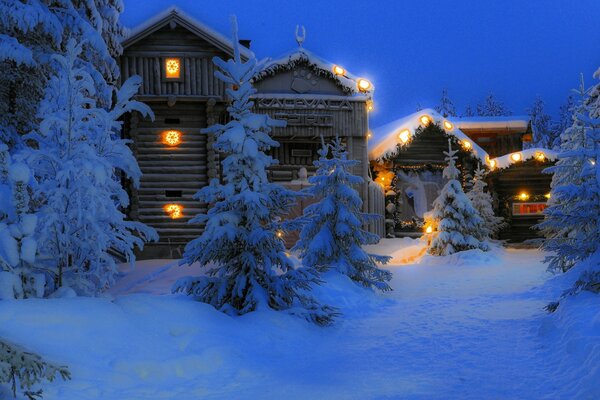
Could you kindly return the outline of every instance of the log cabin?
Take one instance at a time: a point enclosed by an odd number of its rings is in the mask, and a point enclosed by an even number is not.
[[[135,112],[124,121],[124,136],[132,140],[132,147],[143,174],[139,188],[129,188],[131,197],[130,217],[154,227],[159,233],[160,241],[146,247],[140,258],[179,258],[186,243],[201,234],[203,226],[189,223],[191,217],[207,211],[208,205],[196,201],[192,195],[220,175],[219,155],[212,149],[213,137],[200,131],[208,125],[227,122],[225,85],[214,76],[213,56],[227,59],[233,57],[233,45],[229,39],[176,8],[171,8],[132,30],[123,43],[123,53],[119,61],[123,80],[139,74],[144,80],[136,99],[150,105],[154,113],[154,120],[142,118]],[[313,162],[322,137],[327,140],[339,135],[345,143],[351,157],[363,161],[354,172],[364,178],[365,184],[358,188],[362,197],[364,210],[384,216],[382,187],[370,180],[367,152],[367,141],[369,132],[368,111],[372,105],[373,85],[367,80],[353,75],[340,66],[326,61],[303,48],[303,39],[297,34],[297,48],[282,56],[263,65],[254,79],[256,90],[254,111],[287,121],[287,127],[274,129],[272,135],[282,145],[272,150],[272,156],[280,162],[268,171],[270,179],[295,189],[307,186],[306,176],[314,172]],[[384,226],[383,221],[370,223],[369,230],[383,235]],[[245,45],[240,53],[245,60],[252,56],[248,41],[239,41]],[[292,211],[290,217],[300,214],[305,202]],[[287,238],[290,245],[294,238]]]
[[[467,190],[470,179],[477,164],[487,169],[488,189],[493,196],[496,213],[505,218],[508,227],[499,233],[499,238],[509,241],[519,242],[539,237],[539,232],[531,228],[541,221],[550,189],[551,176],[542,172],[556,160],[556,153],[552,150],[537,148],[522,150],[531,137],[531,123],[527,117],[487,117],[463,118],[443,117],[433,109],[425,109],[373,130],[375,139],[370,144],[369,154],[373,178],[384,187],[386,195],[386,235],[390,237],[399,236],[421,236],[424,214],[432,209],[433,201],[438,195],[445,182],[441,172],[445,166],[443,151],[447,149],[448,138],[459,149],[457,166],[461,170],[463,187]]]

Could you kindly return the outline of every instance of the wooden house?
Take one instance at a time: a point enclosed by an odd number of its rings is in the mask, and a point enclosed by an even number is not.
[[[374,179],[384,187],[386,192],[386,223],[388,236],[418,236],[422,234],[424,214],[432,209],[432,203],[445,183],[440,171],[445,167],[443,151],[447,149],[449,138],[460,151],[457,165],[461,171],[463,187],[467,188],[469,177],[478,163],[488,170],[487,178],[490,190],[495,200],[496,213],[504,217],[509,226],[500,233],[500,238],[512,241],[521,241],[538,237],[540,232],[530,229],[540,221],[550,188],[551,175],[541,172],[557,158],[554,151],[543,149],[523,150],[523,143],[531,132],[531,125],[526,117],[509,117],[445,118],[432,109],[425,109],[374,130],[375,139],[370,147],[369,156]],[[510,151],[498,157],[497,152],[506,150]]]
[[[139,189],[131,189],[131,203],[130,216],[157,229],[160,237],[158,244],[148,245],[141,257],[180,257],[184,245],[202,232],[202,226],[188,223],[192,217],[207,210],[207,205],[194,200],[193,195],[213,178],[219,178],[219,155],[212,150],[212,137],[200,131],[213,123],[227,122],[225,85],[214,76],[213,57],[232,58],[233,48],[230,40],[176,8],[171,8],[133,30],[123,43],[124,50],[120,62],[123,81],[133,75],[141,75],[143,83],[137,98],[150,106],[155,116],[154,120],[144,119],[135,113],[128,117],[124,126],[124,136],[132,139],[132,147],[143,174]],[[272,153],[280,162],[269,173],[272,180],[297,188],[306,184],[303,167],[310,175],[321,135],[327,139],[339,134],[345,141],[352,157],[364,161],[356,172],[368,180],[367,143],[368,114],[373,88],[370,82],[353,76],[340,67],[325,62],[303,48],[265,65],[254,81],[258,91],[255,101],[255,111],[288,121],[287,127],[275,130],[272,135],[283,144]],[[379,185],[366,183],[361,190],[366,210],[383,212],[383,195]],[[242,58],[251,57],[250,49],[242,48]],[[370,226],[371,230],[383,232],[381,223]]]

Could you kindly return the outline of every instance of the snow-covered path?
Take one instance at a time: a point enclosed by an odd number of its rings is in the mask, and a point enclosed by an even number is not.
[[[558,293],[545,283],[549,277],[541,261],[544,255],[535,250],[498,249],[490,253],[470,252],[445,258],[422,257],[416,265],[392,265],[394,291],[384,295],[368,292],[331,273],[327,277],[327,284],[316,291],[322,301],[338,306],[344,315],[333,327],[319,328],[282,313],[260,312],[233,319],[182,296],[156,296],[167,290],[175,277],[187,271],[146,263],[114,289],[115,299],[70,299],[34,300],[0,303],[0,335],[70,366],[75,380],[45,385],[46,399],[310,399],[525,399],[598,398],[600,344],[580,339],[568,341],[542,307]],[[418,250],[413,240],[384,240],[376,250],[393,255],[396,262]],[[598,333],[598,323],[590,329]]]

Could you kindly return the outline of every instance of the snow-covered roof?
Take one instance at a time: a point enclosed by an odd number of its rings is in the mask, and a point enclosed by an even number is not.
[[[555,161],[558,157],[558,153],[553,150],[542,148],[532,148],[507,154],[503,156],[492,159],[494,169],[503,169],[527,160],[537,158],[539,157],[540,161],[546,161],[544,160]]]
[[[127,47],[156,31],[162,28],[173,21],[211,43],[220,49],[230,54],[233,54],[233,44],[230,39],[189,15],[177,7],[172,6],[130,30],[123,41],[123,47]],[[242,57],[249,58],[253,56],[252,52],[243,46],[239,46]]]
[[[255,76],[254,80],[259,81],[265,78],[273,75],[281,71],[290,70],[300,63],[308,63],[316,72],[326,76],[333,80],[343,89],[345,93],[371,97],[374,90],[373,84],[369,81],[370,85],[369,89],[363,91],[359,90],[357,85],[359,80],[364,78],[358,77],[350,73],[344,68],[344,73],[340,74],[334,73],[334,67],[343,67],[338,64],[332,63],[321,58],[303,47],[300,47],[275,59],[270,60],[265,63],[259,73]]]
[[[524,132],[528,129],[530,121],[530,117],[526,116],[509,116],[487,117],[483,117],[454,117],[452,118],[456,126],[460,129],[467,129],[471,130],[480,129],[505,129],[509,130],[520,129]]]
[[[453,136],[461,142],[466,141],[470,143],[470,152],[485,164],[488,158],[488,154],[468,136],[458,128],[454,118],[445,118],[433,109],[424,109],[375,129],[373,129],[373,140],[369,142],[369,159],[375,160],[395,151],[397,145],[400,141],[399,135],[403,130],[408,130],[412,138],[415,134],[415,132],[420,126],[424,126],[421,120],[423,116],[428,116],[432,122],[439,125],[448,135]]]

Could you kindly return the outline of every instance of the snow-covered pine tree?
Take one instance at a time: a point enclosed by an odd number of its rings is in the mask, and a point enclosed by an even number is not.
[[[362,201],[358,193],[353,187],[363,184],[363,179],[352,174],[351,169],[361,162],[354,160],[348,160],[345,148],[340,139],[336,138],[331,145],[324,144],[319,151],[320,159],[314,162],[317,169],[316,175],[309,178],[311,185],[305,192],[319,201],[306,207],[302,216],[298,219],[302,226],[299,240],[292,250],[298,251],[304,266],[321,271],[332,269],[350,277],[354,281],[362,286],[375,288],[383,291],[392,290],[387,283],[391,278],[391,272],[379,269],[376,263],[387,263],[391,257],[377,255],[369,253],[362,248],[363,245],[376,244],[380,238],[376,234],[370,233],[363,229],[363,225],[378,216],[361,213]],[[327,157],[331,149],[331,158]]]
[[[526,110],[530,118],[533,130],[533,141],[526,147],[547,148],[551,148],[552,144],[554,141],[554,134],[552,127],[551,117],[545,111],[545,106],[544,102],[540,97],[536,97],[531,107]]]
[[[512,113],[501,101],[497,99],[493,93],[489,93],[483,102],[477,105],[477,116],[508,116],[512,114]]]
[[[318,324],[330,324],[335,313],[333,309],[319,305],[309,292],[313,284],[319,283],[317,272],[309,268],[295,268],[281,238],[279,221],[296,201],[298,194],[268,180],[266,169],[277,161],[264,153],[279,144],[268,136],[273,126],[286,126],[284,121],[273,120],[269,116],[251,113],[253,102],[249,99],[256,91],[250,82],[260,68],[254,56],[244,63],[240,56],[236,21],[232,18],[233,32],[234,58],[226,61],[216,57],[212,59],[219,70],[214,74],[228,86],[227,93],[232,100],[228,108],[231,121],[225,125],[216,124],[203,131],[215,136],[214,150],[224,154],[222,162],[223,182],[214,179],[196,194],[194,198],[212,205],[206,214],[201,214],[192,219],[190,223],[206,223],[203,234],[187,244],[181,264],[198,262],[208,268],[207,276],[183,278],[175,284],[173,291],[192,295],[226,313],[237,315],[261,309],[286,310]]]
[[[141,77],[133,77],[126,81],[115,97],[117,102],[109,109],[99,106],[95,83],[84,64],[80,63],[78,58],[82,46],[71,39],[67,45],[66,56],[56,55],[52,56],[54,71],[39,109],[40,129],[23,137],[35,142],[37,146],[24,148],[18,156],[29,163],[39,184],[36,190],[37,197],[41,204],[39,212],[40,253],[50,255],[48,269],[53,272],[56,286],[70,286],[80,294],[95,294],[111,284],[117,271],[115,261],[108,250],[116,250],[133,262],[135,258],[133,251],[136,246],[142,248],[145,241],[158,238],[154,230],[138,222],[128,221],[121,210],[128,206],[129,198],[120,181],[121,174],[131,179],[136,186],[139,182],[141,172],[126,140],[120,139],[121,123],[118,119],[125,113],[135,111],[152,116],[151,110],[145,105],[131,99],[141,85]]]
[[[542,247],[551,253],[546,259],[550,271],[561,272],[569,270],[577,263],[587,258],[597,250],[600,206],[600,198],[598,192],[600,182],[596,180],[597,160],[594,144],[594,136],[597,130],[592,128],[588,115],[592,115],[594,111],[587,103],[589,99],[582,80],[578,93],[580,98],[574,110],[572,126],[561,134],[561,150],[555,165],[546,169],[547,173],[553,173],[551,188],[551,196],[548,202],[548,207],[544,210],[545,218],[537,227],[541,230],[546,238]]]
[[[27,351],[16,345],[0,339],[0,384],[9,384],[13,395],[16,399],[17,393],[21,393],[30,400],[41,399],[43,394],[41,389],[35,390],[35,387],[46,380],[52,382],[58,375],[64,380],[71,380],[71,374],[66,366],[60,366],[43,359],[40,355]]]
[[[563,104],[559,108],[559,117],[557,121],[553,124],[552,130],[554,134],[554,139],[550,147],[554,150],[559,151],[561,146],[561,137],[562,133],[566,131],[573,123],[573,115],[576,104],[573,94],[569,94],[569,95]]]
[[[488,239],[494,237],[497,233],[504,225],[503,218],[495,215],[492,203],[492,197],[489,192],[485,191],[487,184],[485,181],[485,170],[479,166],[478,167],[473,178],[471,190],[467,194],[467,196],[483,221],[483,224],[481,228],[481,234],[483,238]]]
[[[464,192],[458,179],[460,174],[455,164],[457,150],[453,150],[449,139],[449,149],[444,153],[448,164],[443,171],[443,175],[448,181],[443,188],[440,194],[434,201],[430,217],[434,223],[434,234],[428,250],[430,254],[438,256],[450,255],[461,251],[473,249],[489,250],[489,246],[482,234],[483,226],[483,221]]]
[[[20,162],[13,162],[6,145],[0,143],[0,300],[17,298],[40,297],[44,296],[45,278],[44,274],[35,271],[35,266],[37,251],[37,241],[35,235],[38,216],[31,211],[30,198],[30,189],[31,173],[28,166]]]
[[[456,110],[454,105],[451,99],[449,98],[447,89],[444,88],[441,95],[440,102],[435,108],[438,113],[445,117],[456,117]]]

